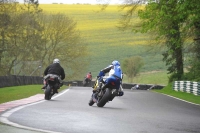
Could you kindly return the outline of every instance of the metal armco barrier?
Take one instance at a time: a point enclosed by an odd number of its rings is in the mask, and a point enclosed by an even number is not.
[[[161,89],[165,87],[166,86],[161,85],[157,85],[145,84],[139,84],[139,88],[140,86],[139,90],[143,90],[156,89]],[[63,83],[66,85],[69,86],[83,86],[83,81],[68,81]],[[122,86],[124,89],[129,89],[133,88],[136,84],[123,83]],[[93,82],[92,80],[91,85],[87,86],[88,87],[92,87],[94,83],[94,80]]]
[[[10,76],[0,76],[0,88],[5,87],[17,86],[26,85],[39,84],[43,84],[43,83],[42,79],[44,78],[37,76],[20,76],[12,75]]]
[[[20,76],[12,75],[10,76],[0,76],[0,88],[6,87],[17,86],[28,85],[37,84],[41,84],[42,86],[43,82],[43,77],[35,76]],[[140,90],[158,89],[161,89],[165,86],[159,85],[143,84],[139,84]],[[83,86],[83,81],[73,80],[75,81],[63,81],[64,85],[69,86]],[[125,89],[129,89],[133,88],[136,84],[123,83],[122,86]],[[88,87],[92,87],[93,86],[95,81],[92,81],[90,85],[86,86]]]
[[[198,95],[199,97],[200,93],[200,82],[196,82],[186,81],[175,81],[173,85],[173,90],[178,91],[180,91],[195,94],[193,95]]]

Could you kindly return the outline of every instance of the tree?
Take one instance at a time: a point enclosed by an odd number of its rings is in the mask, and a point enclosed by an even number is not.
[[[39,43],[41,47],[40,52],[40,58],[43,63],[41,63],[45,66],[46,66],[50,63],[52,63],[53,58],[59,58],[62,62],[67,73],[67,79],[74,79],[76,78],[85,71],[87,62],[86,63],[85,58],[87,54],[87,45],[81,40],[79,32],[76,28],[76,22],[75,22],[70,18],[64,14],[60,13],[52,14],[41,13],[39,17],[39,22],[41,26],[43,29],[41,33],[42,38]]]
[[[154,35],[154,40],[158,41],[157,42],[157,46],[161,42],[167,49],[163,54],[163,59],[168,67],[168,71],[171,75],[170,81],[177,80],[181,80],[183,76],[184,72],[184,64],[183,60],[184,54],[184,44],[187,39],[194,38],[195,42],[193,44],[195,45],[187,46],[193,50],[188,52],[196,53],[192,57],[191,69],[193,74],[195,70],[198,74],[195,75],[200,75],[199,70],[200,66],[200,56],[199,52],[200,48],[200,14],[199,16],[200,8],[200,1],[192,0],[147,0],[149,1],[143,0],[123,0],[123,4],[119,7],[126,12],[122,15],[121,28],[122,30],[130,29],[135,32],[150,33]],[[141,21],[138,25],[132,25],[132,21],[134,21],[133,14],[137,12],[139,17]],[[149,3],[143,7],[145,8],[141,10],[141,3],[145,3],[143,2],[147,2]]]
[[[10,47],[13,48],[10,44],[11,44],[10,34],[12,34],[11,30],[12,25],[13,21],[12,23],[13,17],[12,19],[12,14],[15,14],[17,5],[16,6],[15,0],[3,0],[5,1],[0,1],[0,33],[1,31],[0,40],[0,66],[2,69],[0,71],[0,75],[9,75],[12,67],[13,62],[12,57],[11,55],[10,57],[10,53],[12,53]]]
[[[190,43],[190,45],[187,45],[187,48],[190,61],[189,71],[187,74],[187,80],[194,80],[199,81],[200,79],[200,52],[199,54],[200,48],[200,13],[199,15],[200,9],[200,1],[190,0],[180,0],[181,5],[180,6],[179,11],[187,15],[187,19],[185,23],[184,30],[183,30],[185,33],[188,40],[192,40],[190,42],[194,41],[192,42],[194,43]]]
[[[178,14],[180,13],[178,9],[180,4],[178,0],[156,0],[158,1],[149,0],[147,5],[143,6],[145,8],[140,8],[142,7],[141,3],[147,2],[144,0],[123,0],[124,4],[120,5],[121,8],[124,13],[122,16],[120,29],[126,30],[129,29],[136,33],[138,32],[143,33],[150,33],[154,35],[154,40],[158,41],[157,42],[157,46],[161,41],[163,46],[163,43],[167,49],[163,54],[163,61],[165,61],[167,66],[168,66],[168,72],[172,74],[177,79],[181,79],[182,76],[184,72],[183,69],[183,53],[182,51],[183,47],[183,43],[182,36],[180,31],[182,24],[186,18],[185,16]],[[140,21],[138,25],[133,25],[132,23],[134,18],[133,16],[136,12],[138,16],[140,20]]]
[[[132,28],[134,32],[148,33],[155,34],[154,38],[157,42],[157,46],[159,44],[160,40],[161,40],[163,46],[163,41],[167,49],[163,54],[163,61],[165,61],[167,66],[168,66],[168,73],[170,73],[177,79],[181,79],[182,76],[184,72],[183,69],[183,37],[180,31],[182,24],[186,18],[186,17],[182,15],[177,15],[180,13],[178,9],[180,3],[176,0],[160,0],[157,2],[153,2],[149,1],[150,3],[145,6],[144,5],[144,9],[138,9],[138,15],[141,20],[140,23],[139,27],[135,25],[136,26],[132,25]],[[127,10],[124,16],[123,17],[124,22],[123,20],[122,26],[125,28],[130,25],[132,17],[132,15],[140,5],[137,3],[131,3],[126,5],[122,5],[122,8]],[[139,3],[142,2],[141,0]]]
[[[19,62],[33,59],[31,55],[37,47],[34,44],[33,38],[34,39],[38,40],[35,38],[38,34],[37,35],[39,29],[38,24],[36,20],[36,17],[34,16],[36,12],[28,12],[31,10],[26,10],[26,6],[19,4],[15,1],[14,0],[10,0],[5,2],[5,1],[0,5],[1,7],[1,18],[3,23],[1,25],[1,43],[3,51],[3,52],[0,53],[1,67],[3,71],[1,71],[0,75],[9,75],[11,74],[13,69]],[[28,68],[30,72],[29,73],[32,71],[30,68],[23,64],[18,67],[20,73],[20,69],[23,69]],[[37,4],[33,2],[28,2],[30,6],[34,4]],[[36,8],[32,9],[33,10],[31,11],[36,10],[37,6]],[[5,13],[6,15],[8,17],[5,17]]]
[[[128,78],[130,82],[133,82],[133,78],[136,77],[139,73],[141,68],[142,68],[144,64],[142,58],[143,57],[137,56],[132,56],[134,57],[130,57],[123,60],[122,65],[123,72]]]
[[[55,14],[46,14],[41,12],[39,5],[37,0],[24,0],[24,6],[12,0],[7,1],[3,1],[0,5],[0,23],[0,67],[2,68],[0,71],[0,75],[8,75],[12,74],[21,75],[34,75],[35,70],[41,66],[46,66],[50,64],[54,58],[59,58],[67,70],[67,74],[68,78],[75,78],[82,74],[86,67],[87,61],[85,61],[85,57],[87,54],[87,45],[83,41],[80,36],[79,32],[76,28],[76,23],[72,19],[68,17],[64,14],[59,13]],[[40,71],[44,69],[44,67],[40,67]]]

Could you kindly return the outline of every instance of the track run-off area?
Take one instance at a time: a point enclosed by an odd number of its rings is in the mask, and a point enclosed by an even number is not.
[[[146,90],[136,90],[124,89],[124,96],[120,97],[116,97],[102,108],[96,106],[96,103],[92,106],[88,105],[92,92],[92,87],[71,87],[63,91],[54,96],[51,100],[47,101],[39,96],[37,97],[41,99],[34,99],[32,103],[26,103],[6,110],[0,113],[0,122],[22,129],[26,129],[26,132],[29,131],[53,133],[200,133],[200,106],[189,103],[161,94]]]

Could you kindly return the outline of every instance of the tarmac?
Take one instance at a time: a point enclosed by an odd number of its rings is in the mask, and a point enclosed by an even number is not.
[[[22,129],[15,127],[7,125],[0,123],[0,131],[3,133],[42,133],[40,132],[34,131],[23,129]]]
[[[39,101],[44,99],[44,94],[38,94],[27,98],[22,99],[13,101],[0,104],[0,115],[1,117],[1,113],[7,112],[6,111],[16,107],[31,103]],[[41,132],[29,130],[20,128],[5,124],[5,123],[0,122],[0,131],[3,133],[41,133]]]

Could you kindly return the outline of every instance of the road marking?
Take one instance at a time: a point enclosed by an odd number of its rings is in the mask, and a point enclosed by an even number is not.
[[[39,95],[32,96],[28,98],[23,99],[10,102],[7,102],[10,103],[15,103],[13,104],[9,104],[13,106],[8,106],[5,104],[2,105],[2,107],[3,109],[3,106],[6,106],[6,110],[11,108],[16,107],[16,108],[9,110],[4,113],[0,115],[0,122],[16,127],[20,128],[25,129],[36,131],[48,133],[59,133],[61,132],[56,132],[45,130],[33,128],[17,124],[17,123],[12,122],[8,120],[8,117],[13,113],[17,111],[26,107],[40,103],[44,102],[47,100],[41,100],[45,98],[43,94],[40,95],[43,95],[42,99],[40,99],[42,98],[37,96]],[[69,91],[69,88],[64,91],[58,94],[51,98],[54,99],[64,94]],[[37,97],[39,99],[33,99]],[[42,101],[37,101],[40,100]],[[35,103],[30,103],[33,102]],[[1,103],[0,106],[1,107]],[[35,102],[36,101],[38,102]],[[18,106],[20,107],[17,107]],[[10,108],[7,108],[8,107]]]
[[[31,103],[42,100],[43,98],[44,100],[44,94],[39,94],[26,98],[22,99],[8,102],[0,104],[0,113],[7,110],[8,109],[9,109],[22,105]]]
[[[181,101],[195,105],[200,106],[200,104],[193,103],[179,98],[169,95],[163,93],[159,93],[160,94],[168,96]],[[155,92],[157,93],[159,92]]]

